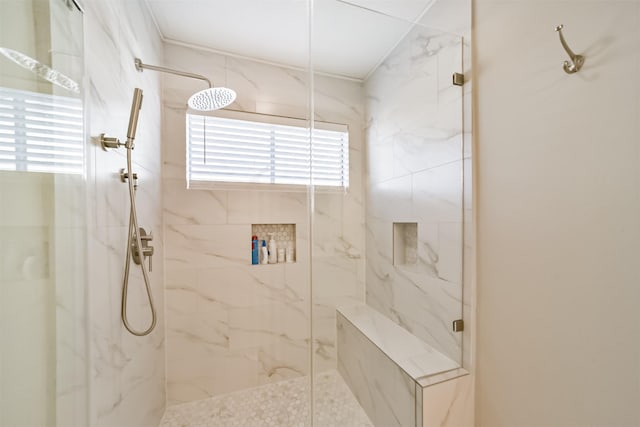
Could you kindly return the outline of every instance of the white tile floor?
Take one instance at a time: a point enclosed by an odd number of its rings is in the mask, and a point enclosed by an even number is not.
[[[303,377],[284,381],[203,400],[168,407],[159,427],[256,427],[260,426],[289,427],[305,427],[310,425],[309,406],[309,377]],[[315,409],[315,427],[369,427],[373,426],[340,375],[335,371],[328,371],[316,375],[314,391]]]

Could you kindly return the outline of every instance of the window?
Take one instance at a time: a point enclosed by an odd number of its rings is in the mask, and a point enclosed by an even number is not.
[[[250,117],[254,120],[187,114],[187,179],[190,189],[202,182],[217,182],[261,184],[308,185],[313,181],[313,185],[348,188],[348,134],[346,125],[318,124],[322,129],[314,128],[312,137],[306,121],[244,113],[243,118]],[[229,115],[235,112],[224,112]]]
[[[83,116],[81,99],[32,92],[0,87],[0,170],[82,174],[84,153],[83,148]]]

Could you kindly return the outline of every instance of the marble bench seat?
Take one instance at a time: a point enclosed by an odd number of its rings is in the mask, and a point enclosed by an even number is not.
[[[367,305],[362,304],[337,307],[338,369],[369,417],[376,426],[423,426],[423,388],[467,374],[458,364],[389,319]]]

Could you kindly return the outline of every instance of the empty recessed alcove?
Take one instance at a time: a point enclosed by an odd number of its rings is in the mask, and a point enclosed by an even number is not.
[[[413,265],[417,264],[417,223],[413,222],[393,222],[393,263],[396,266]]]

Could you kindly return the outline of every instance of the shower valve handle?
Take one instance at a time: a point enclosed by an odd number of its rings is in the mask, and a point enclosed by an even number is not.
[[[152,272],[152,254],[153,256],[152,252],[150,256],[149,254],[149,272]],[[151,247],[151,251],[153,252],[153,247]]]
[[[146,239],[144,244],[143,242],[143,247],[142,252],[145,258],[149,256],[149,272],[153,271],[152,270],[152,259],[154,252],[154,247],[152,246],[145,246],[146,244]]]
[[[140,227],[138,233],[140,239],[141,245],[141,250],[138,250],[135,237],[131,243],[133,261],[137,264],[141,264],[147,256],[149,258],[149,272],[153,271],[152,270],[152,259],[154,252],[154,247],[149,245],[149,242],[153,240],[153,234],[151,233],[147,234],[146,230]]]
[[[143,246],[143,254],[145,257],[149,257],[149,272],[153,271],[152,270],[152,259],[154,252],[154,247],[148,245],[148,242],[153,240],[153,236],[152,232],[149,232],[149,234],[140,236],[141,242]]]

